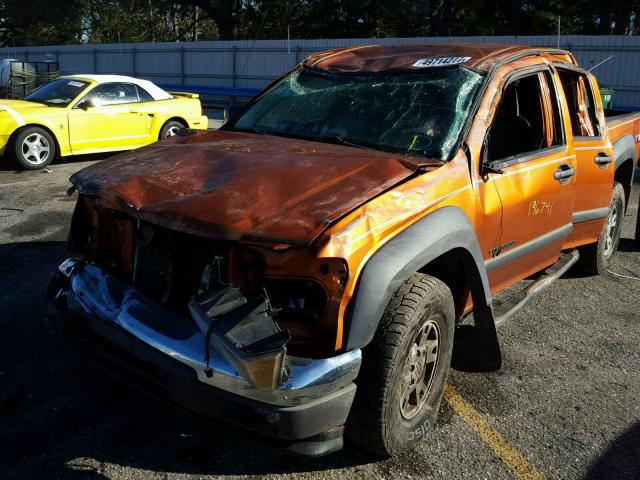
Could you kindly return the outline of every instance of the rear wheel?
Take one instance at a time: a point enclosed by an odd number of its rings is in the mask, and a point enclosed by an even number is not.
[[[173,136],[177,134],[179,130],[186,127],[179,121],[172,120],[165,123],[162,128],[159,137],[160,140],[166,138]]]
[[[583,270],[593,274],[606,275],[613,258],[618,248],[621,233],[624,214],[625,200],[625,196],[624,189],[620,183],[615,181],[608,213],[602,230],[597,243],[585,246],[580,248],[580,266]]]
[[[8,148],[8,154],[12,160],[24,169],[33,170],[42,169],[49,165],[55,156],[56,152],[56,147],[53,139],[47,131],[38,127],[26,127],[16,133]]]
[[[433,425],[436,419],[450,365],[455,322],[454,303],[450,290],[443,282],[427,275],[415,274],[400,287],[390,302],[381,321],[377,332],[370,345],[365,348],[362,368],[357,382],[358,388],[346,429],[347,436],[355,443],[368,450],[385,457],[396,454],[412,447],[420,441]]]

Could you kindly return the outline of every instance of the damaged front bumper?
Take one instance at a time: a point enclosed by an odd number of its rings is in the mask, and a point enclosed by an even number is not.
[[[258,388],[246,380],[219,354],[205,352],[205,336],[193,321],[174,314],[147,298],[134,288],[98,266],[79,259],[65,260],[51,280],[48,291],[49,301],[55,312],[58,330],[74,333],[78,343],[100,360],[117,370],[133,377],[136,383],[150,384],[171,400],[199,413],[224,420],[255,431],[287,440],[301,440],[341,429],[346,421],[356,389],[354,382],[360,368],[361,350],[355,350],[325,359],[310,359],[287,356],[287,376],[275,389]]]

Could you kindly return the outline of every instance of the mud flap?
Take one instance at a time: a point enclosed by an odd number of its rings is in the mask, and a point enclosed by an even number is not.
[[[475,325],[460,325],[456,327],[451,365],[455,370],[470,372],[482,372],[498,370],[502,364],[502,356],[495,325],[490,307],[484,307],[482,311],[474,312]]]
[[[289,332],[281,330],[273,319],[274,312],[266,294],[249,299],[245,298],[236,287],[227,286],[219,290],[204,292],[195,297],[189,304],[189,309],[197,325],[205,335],[205,349],[208,363],[210,349],[224,358],[245,380],[257,388],[267,390],[277,388],[287,376],[286,353],[286,345],[290,338]]]

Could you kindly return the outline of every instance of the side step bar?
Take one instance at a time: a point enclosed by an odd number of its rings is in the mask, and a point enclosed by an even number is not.
[[[496,328],[503,326],[511,317],[531,300],[535,296],[550,285],[556,280],[567,272],[579,259],[579,253],[576,249],[569,252],[561,254],[557,262],[548,268],[537,278],[533,282],[523,289],[511,295],[505,300],[499,302],[500,304],[493,307]]]

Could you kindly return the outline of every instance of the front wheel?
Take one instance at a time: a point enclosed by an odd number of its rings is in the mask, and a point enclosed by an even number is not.
[[[454,302],[449,288],[440,280],[424,274],[414,274],[397,291],[387,307],[378,329],[370,345],[365,348],[362,367],[357,383],[357,392],[346,428],[347,437],[368,451],[387,457],[411,448],[420,441],[435,423],[451,360],[455,321]]]
[[[597,243],[585,246],[580,248],[580,265],[583,270],[593,274],[605,275],[609,269],[614,255],[617,251],[622,229],[622,224],[624,216],[625,200],[625,194],[624,189],[620,183],[615,181],[610,204],[609,210]]]
[[[177,134],[179,130],[180,130],[186,127],[180,122],[172,120],[165,123],[162,128],[160,132],[159,139],[161,140],[173,136]]]
[[[27,127],[19,130],[7,147],[10,158],[21,167],[28,170],[35,170],[44,168],[50,164],[55,156],[56,150],[54,141],[50,134],[44,129],[37,127]]]

